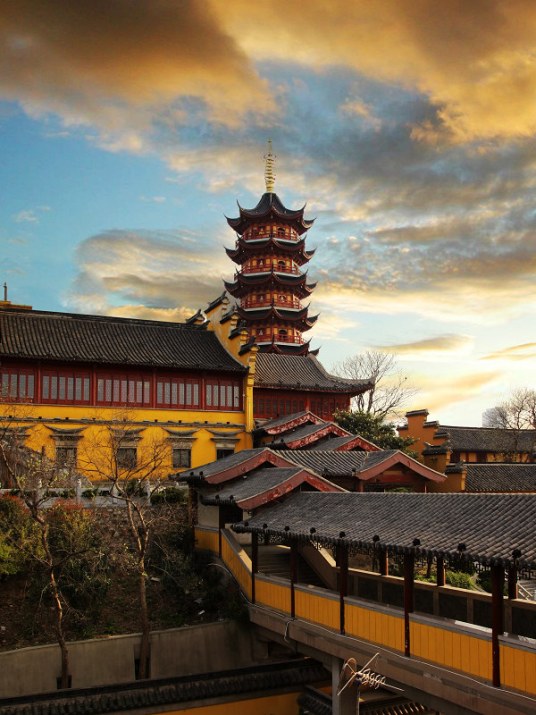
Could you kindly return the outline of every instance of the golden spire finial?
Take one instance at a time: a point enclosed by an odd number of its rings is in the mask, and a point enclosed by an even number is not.
[[[265,177],[266,193],[273,193],[274,186],[275,180],[274,168],[274,164],[276,157],[272,152],[272,141],[270,138],[268,141],[268,153],[264,155],[265,165]]]

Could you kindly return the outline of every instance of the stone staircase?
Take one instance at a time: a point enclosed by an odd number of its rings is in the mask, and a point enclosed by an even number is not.
[[[290,579],[290,548],[279,545],[259,545],[258,556],[258,572],[267,575]],[[299,555],[297,567],[297,583],[321,587],[325,587],[325,585],[315,572],[303,558]],[[251,555],[249,546],[246,550]]]

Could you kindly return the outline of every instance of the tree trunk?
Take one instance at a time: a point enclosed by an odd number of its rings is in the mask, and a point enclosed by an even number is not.
[[[138,679],[145,679],[150,677],[150,633],[147,598],[145,565],[143,556],[138,563],[139,594],[140,604],[141,637],[139,657]]]

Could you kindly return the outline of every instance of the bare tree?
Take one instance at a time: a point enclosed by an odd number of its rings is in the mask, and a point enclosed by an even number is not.
[[[335,364],[333,371],[339,376],[352,379],[371,379],[375,385],[368,391],[353,398],[352,403],[352,409],[358,412],[363,412],[382,419],[398,417],[406,403],[419,391],[415,387],[409,384],[405,375],[399,368],[395,356],[389,353],[370,350],[347,358]]]
[[[85,473],[95,480],[109,484],[112,497],[125,508],[130,539],[129,551],[133,556],[132,567],[137,579],[141,637],[138,675],[140,679],[150,677],[150,627],[147,597],[147,560],[156,522],[162,518],[160,510],[151,509],[151,495],[158,487],[162,478],[166,476],[170,466],[170,446],[159,427],[151,426],[146,429],[135,427],[135,415],[130,408],[117,413],[111,422],[96,426],[86,440],[85,448],[80,457],[80,463]]]
[[[508,398],[500,404],[486,410],[483,414],[483,426],[488,427],[497,427],[505,429],[523,430],[526,429],[536,429],[536,390],[527,388],[518,388],[512,392]]]
[[[24,445],[25,430],[21,423],[23,417],[17,414],[17,406],[3,404],[0,424],[0,470],[6,483],[17,491],[38,531],[40,549],[32,551],[31,555],[45,570],[48,587],[54,605],[56,636],[61,655],[61,671],[60,686],[64,688],[68,687],[69,671],[69,655],[64,625],[64,612],[65,600],[59,584],[59,573],[65,559],[58,560],[51,546],[50,527],[47,510],[51,503],[51,489],[67,489],[73,485],[73,475],[71,470],[60,468],[42,452],[35,452]],[[17,548],[26,549],[26,544],[16,543]],[[25,414],[27,406],[23,406]]]

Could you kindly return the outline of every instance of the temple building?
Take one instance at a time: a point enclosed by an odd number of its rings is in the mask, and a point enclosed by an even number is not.
[[[308,316],[308,307],[301,302],[310,296],[316,284],[307,282],[307,274],[300,269],[313,257],[314,251],[307,251],[305,247],[306,232],[312,225],[314,220],[304,219],[304,208],[293,210],[286,208],[274,191],[273,155],[270,142],[266,158],[266,191],[253,209],[244,209],[239,205],[239,217],[226,219],[237,235],[235,248],[226,250],[228,255],[239,267],[232,282],[225,282],[226,290],[237,299],[237,310],[248,331],[262,352],[298,355],[306,355],[309,351],[309,341],[305,342],[302,335],[314,325],[318,316]]]

